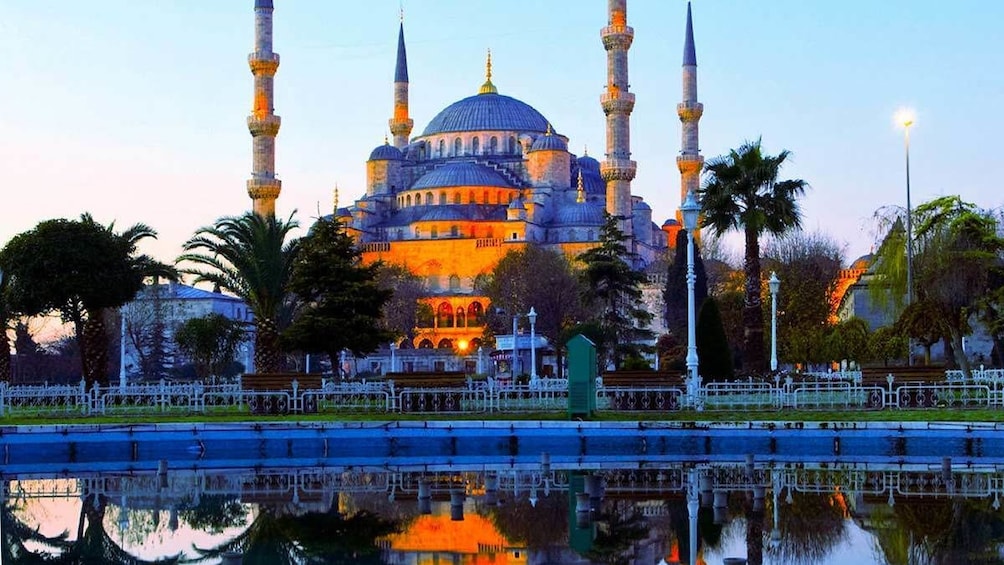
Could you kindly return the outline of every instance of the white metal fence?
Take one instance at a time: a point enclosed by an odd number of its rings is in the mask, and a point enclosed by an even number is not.
[[[11,385],[0,382],[0,417],[71,417],[178,414],[243,413],[257,414],[344,413],[372,414],[537,413],[566,411],[568,404],[568,381],[564,379],[541,379],[531,384],[511,384],[491,379],[471,381],[462,386],[429,388],[399,387],[392,381],[350,382],[323,380],[321,388],[301,388],[295,381],[289,390],[263,391],[243,389],[240,382],[218,384],[158,382],[160,383],[87,387],[84,382],[72,385]],[[604,386],[599,378],[595,394],[596,410],[603,412],[671,412],[690,409],[712,411],[855,410],[884,410],[930,408],[995,409],[1004,407],[1004,377],[988,371],[968,379],[951,378],[929,383],[897,382],[895,378],[886,378],[882,384],[864,384],[851,378],[812,377],[778,378],[771,381],[746,381],[704,384],[695,395],[688,395],[682,386]]]

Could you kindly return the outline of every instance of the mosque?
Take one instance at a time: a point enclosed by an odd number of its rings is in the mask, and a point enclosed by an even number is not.
[[[507,252],[535,244],[573,257],[598,244],[607,213],[615,218],[637,260],[636,268],[644,269],[668,250],[680,226],[677,218],[654,224],[650,206],[630,189],[638,165],[630,157],[630,119],[636,96],[629,90],[628,54],[635,32],[627,23],[627,0],[608,0],[608,25],[599,31],[607,57],[606,86],[599,103],[606,122],[606,146],[603,160],[570,152],[568,136],[528,103],[501,93],[493,81],[489,51],[485,79],[476,93],[446,106],[416,134],[409,110],[409,79],[403,20],[399,29],[393,86],[393,111],[388,123],[392,137],[369,153],[365,191],[359,186],[357,200],[344,207],[336,206],[335,214],[358,241],[366,263],[377,261],[403,265],[425,281],[434,318],[419,328],[414,342],[397,344],[401,348],[454,348],[461,344],[479,345],[489,300],[476,291],[478,279],[489,274]],[[272,0],[255,0],[255,51],[248,57],[255,80],[253,113],[247,120],[253,139],[253,174],[246,184],[256,214],[272,214],[282,186],[274,171],[274,148],[280,122],[273,109],[273,81],[280,59],[272,50]],[[698,123],[704,107],[697,101],[697,70],[691,12],[688,3],[682,71],[684,100],[677,107],[682,126],[682,143],[677,162],[681,175],[681,201],[688,190],[697,190],[704,161],[698,150]]]

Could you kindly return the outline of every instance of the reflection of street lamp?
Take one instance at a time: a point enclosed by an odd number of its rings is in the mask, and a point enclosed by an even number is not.
[[[771,303],[771,372],[776,371],[778,366],[777,351],[777,295],[779,290],[780,282],[775,272],[772,272],[768,283],[772,300]]]
[[[695,468],[690,468],[687,483],[687,501],[689,524],[689,530],[690,562],[692,565],[697,563],[697,537],[698,533],[697,522],[699,507],[699,488],[700,476],[699,471]]]
[[[536,357],[535,353],[536,349],[535,336],[535,323],[537,315],[532,305],[527,315],[530,324],[531,358],[531,368],[530,381],[531,385],[536,385],[537,378],[536,367]]]
[[[692,398],[697,394],[700,384],[698,369],[699,362],[696,344],[695,297],[696,276],[694,272],[694,239],[693,234],[697,227],[700,206],[697,202],[694,193],[691,189],[687,194],[684,202],[680,209],[685,229],[687,233],[687,269],[686,278],[688,293],[688,350],[686,358],[686,365],[688,373],[689,387]]]

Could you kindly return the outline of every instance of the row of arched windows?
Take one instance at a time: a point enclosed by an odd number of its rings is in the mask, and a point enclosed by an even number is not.
[[[485,316],[484,309],[480,302],[475,301],[465,308],[461,306],[455,308],[447,302],[442,302],[437,306],[432,320],[426,319],[418,319],[418,327],[452,328],[457,327],[481,327],[485,325]],[[459,277],[450,276],[451,291],[459,289]],[[458,285],[456,289],[452,288],[454,284]]]
[[[431,191],[423,193],[419,192],[411,193],[398,197],[398,207],[406,207],[417,206],[445,205],[449,204],[458,205],[464,204],[463,190],[439,191],[438,196]],[[466,204],[509,204],[515,199],[515,191],[505,192],[501,190],[493,191],[483,189],[479,200],[476,190],[468,190]]]
[[[496,136],[489,137],[485,146],[481,148],[481,140],[479,136],[472,136],[469,147],[465,152],[464,141],[462,137],[455,137],[451,143],[449,154],[447,150],[447,142],[445,138],[438,139],[437,149],[433,157],[437,158],[456,157],[468,155],[493,155],[500,154],[500,139]],[[506,154],[515,155],[521,154],[522,149],[515,136],[509,136],[506,141]],[[420,157],[425,159],[424,146],[420,151]]]
[[[453,349],[453,341],[447,338],[441,339],[435,346],[431,339],[426,338],[421,340],[417,347],[420,349],[431,349],[435,348],[442,349]],[[476,338],[471,340],[468,347],[468,351],[477,352],[477,349],[483,345],[483,343],[480,338]],[[400,348],[407,349],[411,347],[411,343],[406,340],[401,343]]]

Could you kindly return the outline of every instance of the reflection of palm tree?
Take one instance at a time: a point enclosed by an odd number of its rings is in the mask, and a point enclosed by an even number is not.
[[[148,561],[138,558],[121,548],[108,534],[103,525],[107,499],[103,494],[90,494],[83,497],[77,537],[60,556],[50,562],[62,565],[131,565],[176,564],[180,560],[177,556],[152,561]]]
[[[987,500],[958,499],[909,499],[897,500],[894,513],[901,529],[909,533],[912,541],[910,553],[926,556],[928,562],[936,564],[965,563],[1000,563],[996,548],[1004,539],[1004,521],[997,511],[991,509]]]
[[[0,563],[16,565],[34,565],[48,562],[47,554],[53,553],[64,548],[70,543],[66,541],[68,531],[53,537],[42,535],[37,528],[33,529],[16,517],[13,512],[14,508],[11,504],[3,504],[0,508],[0,531],[2,535],[0,539]],[[41,547],[39,552],[33,552],[25,547],[26,542]]]
[[[780,544],[772,550],[772,555],[775,559],[785,563],[816,563],[822,560],[845,535],[845,506],[833,498],[842,494],[791,492],[791,503],[779,510],[779,524],[773,525],[781,531]]]

